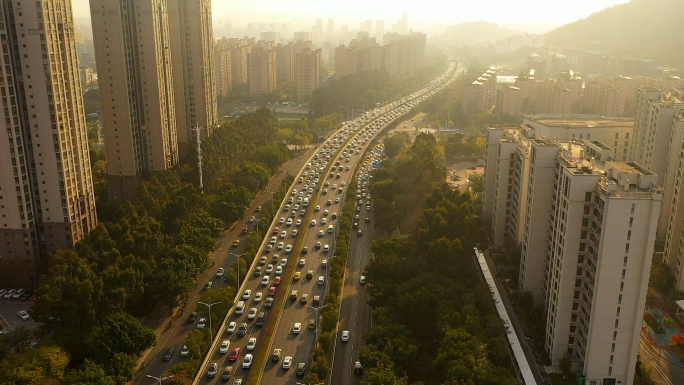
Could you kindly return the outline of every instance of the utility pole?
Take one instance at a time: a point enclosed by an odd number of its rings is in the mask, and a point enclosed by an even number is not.
[[[171,375],[163,377],[160,377],[152,376],[148,374],[146,377],[155,379],[159,384],[162,384],[162,382],[175,376]]]
[[[209,303],[200,302],[198,301],[199,304],[202,304],[208,307],[208,314],[210,326],[210,341],[214,342],[213,341],[213,336],[212,323],[211,308],[212,306],[220,303],[220,300],[219,302]]]
[[[236,285],[239,290],[240,284],[239,278],[240,264],[240,259],[241,257],[247,255],[244,253],[239,255],[232,253],[230,253],[228,254],[236,257],[237,269],[236,267],[237,277],[237,281]]]
[[[203,193],[203,178],[202,161],[201,138],[200,130],[206,129],[196,126],[195,128],[191,128],[191,130],[195,131],[196,135],[197,153],[197,164],[199,176],[199,186],[202,193]]]

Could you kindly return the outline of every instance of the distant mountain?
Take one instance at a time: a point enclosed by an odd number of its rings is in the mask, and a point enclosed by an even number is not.
[[[660,65],[684,69],[684,41],[681,28],[684,14],[684,0],[632,0],[628,3],[616,5],[595,13],[586,18],[565,25],[546,34],[549,46],[568,48],[582,48],[586,50],[601,51],[608,54],[648,59],[653,59]]]
[[[527,35],[522,31],[514,30],[498,26],[497,24],[483,21],[477,21],[458,24],[451,26],[443,34],[432,36],[429,43],[438,45],[445,44],[468,44],[491,41],[499,40],[518,35]]]

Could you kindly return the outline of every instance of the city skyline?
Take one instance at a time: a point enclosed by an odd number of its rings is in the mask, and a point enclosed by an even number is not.
[[[502,0],[494,0],[489,3],[491,7],[484,14],[479,3],[463,4],[459,3],[447,4],[434,0],[418,3],[402,2],[394,4],[393,10],[388,11],[383,3],[369,3],[357,0],[341,3],[329,3],[304,0],[284,3],[271,0],[247,1],[241,0],[228,3],[219,1],[212,1],[213,16],[215,20],[228,17],[236,13],[242,14],[239,20],[248,21],[249,15],[270,14],[286,14],[290,20],[293,15],[308,17],[331,17],[358,20],[372,19],[391,20],[400,19],[402,12],[408,12],[410,22],[439,22],[447,24],[454,24],[463,22],[483,20],[496,23],[569,23],[585,17],[611,6],[628,2],[628,0],[580,0],[573,2],[572,7],[565,7],[562,12],[558,12],[558,3],[541,0],[521,0],[514,2]],[[74,16],[77,18],[90,18],[89,0],[73,0]],[[358,13],[359,9],[363,10],[363,16]],[[307,12],[292,12],[301,9]],[[450,17],[444,15],[455,15]]]

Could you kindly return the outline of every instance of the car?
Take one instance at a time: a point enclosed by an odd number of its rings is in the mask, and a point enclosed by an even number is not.
[[[290,299],[292,300],[296,300],[298,297],[298,291],[296,290],[292,290],[291,294],[290,295]]]
[[[164,361],[170,361],[172,357],[175,352],[175,348],[168,348],[164,353],[162,359]]]
[[[308,247],[306,246],[304,246],[301,251],[301,254],[307,254],[308,252]]]
[[[280,217],[278,221],[278,224],[283,224],[285,223],[285,219],[284,217]]]
[[[232,367],[229,366],[225,368],[222,374],[222,375],[221,379],[225,381],[228,380],[229,380],[230,376],[232,373]],[[240,385],[242,383],[241,379],[239,379],[233,384],[238,383],[237,381],[241,381],[239,383]]]
[[[276,362],[279,361],[282,355],[282,351],[283,350],[275,348],[272,355],[272,361]]]
[[[357,236],[360,237],[364,234],[363,233],[361,229],[358,229],[357,232]]]
[[[306,369],[306,365],[304,362],[300,362],[297,366],[296,375],[297,377],[301,377],[304,376]]]
[[[275,254],[271,260],[271,264],[275,266],[279,261],[280,260],[279,255]]]
[[[266,271],[265,269],[266,274],[269,274],[273,272],[273,266],[272,264],[268,264],[266,267]]]
[[[281,280],[282,280],[281,276],[276,276],[273,283],[274,286],[279,286],[281,284]]]
[[[295,216],[293,215],[289,218],[287,218],[286,223],[287,226],[292,226],[293,223],[293,219],[291,219]],[[294,214],[294,213],[295,212],[291,213]]]
[[[266,246],[264,250],[265,253],[270,253],[272,251],[273,247],[274,246],[270,244]]]
[[[328,252],[330,249],[329,245],[327,243],[323,248],[323,252]]]
[[[259,276],[261,275],[262,271],[261,266],[257,266],[254,272],[254,275],[258,277]]]
[[[257,309],[255,308],[251,308],[248,314],[247,319],[252,320],[256,317],[257,313]]]
[[[310,295],[306,294],[302,294],[300,298],[300,303],[305,304],[308,302],[308,296]]]
[[[275,272],[275,273],[277,276],[282,274],[283,273],[283,269],[282,266],[277,266]]]
[[[263,293],[261,292],[257,292],[254,297],[253,300],[254,303],[259,303],[261,300],[263,296]]]
[[[287,231],[282,231],[280,234],[280,238],[286,238],[287,234]]]
[[[317,241],[315,244],[315,249],[320,249],[322,245],[320,241]]]
[[[268,286],[269,282],[269,276],[265,275],[262,279],[261,284],[261,286]]]
[[[308,270],[306,274],[306,278],[308,279],[312,279],[313,277],[314,271],[312,270]]]
[[[345,330],[346,331],[342,331],[341,338],[342,342],[349,342],[350,332]]]
[[[277,250],[283,250],[284,246],[284,242],[279,242],[277,246]]]
[[[315,211],[317,212],[321,210],[319,209],[321,209],[319,205],[318,205],[316,206],[315,207]]]
[[[285,253],[287,254],[291,253],[292,249],[292,245],[288,244],[285,248]]]
[[[216,374],[218,369],[217,363],[211,363],[207,372],[207,377],[211,378],[215,377]]]
[[[320,296],[314,296],[312,302],[312,306],[315,307],[319,307],[320,305]]]
[[[276,290],[277,290],[275,286],[273,286],[269,288],[268,296],[272,297],[275,296],[276,292]]]
[[[198,314],[197,312],[192,312],[194,313],[191,313],[187,320],[187,323],[194,323],[196,319]]]
[[[314,220],[311,220],[310,225],[312,226],[316,226],[317,222],[316,219],[312,219]]]
[[[186,357],[188,356],[190,352],[189,348],[185,345],[181,348],[180,356],[181,354],[181,357]]]
[[[235,239],[232,243],[232,247],[235,248],[239,246],[240,245],[240,241],[239,239]]]
[[[310,329],[314,329],[316,328],[316,324],[315,319],[309,319],[308,324],[308,328]]]
[[[290,356],[286,356],[283,360],[282,367],[284,370],[288,370],[291,366],[292,362],[292,357]]]
[[[318,237],[322,237],[324,236],[324,232],[323,230],[319,230],[318,235]]]
[[[361,373],[362,375],[363,369],[362,364],[358,361],[357,360],[354,364],[353,371],[354,369],[354,374],[360,375]]]
[[[297,227],[300,227],[302,223],[301,219],[298,219],[295,224]]]
[[[269,297],[267,298],[266,298],[264,306],[267,308],[271,308],[273,305],[273,298]]]
[[[325,284],[325,277],[323,276],[319,276],[317,280],[317,284],[321,286]]]
[[[301,323],[294,323],[294,325],[292,331],[293,334],[299,334],[301,330]]]
[[[224,268],[219,268],[219,269],[216,274],[216,277],[221,277],[223,276],[225,272]]]
[[[228,357],[228,360],[231,361],[236,361],[239,356],[241,349],[240,347],[233,347]]]
[[[328,216],[329,214],[329,210],[324,210],[323,215],[324,216]]]
[[[214,282],[210,281],[206,283],[204,287],[204,290],[208,290],[212,288],[213,284],[213,283]]]
[[[340,198],[335,198],[335,203],[337,203],[335,204],[340,203]]]
[[[196,328],[200,330],[204,329],[204,328],[206,325],[206,318],[202,317],[203,318],[200,318],[197,324]]]
[[[257,340],[255,337],[251,337],[253,338],[249,338],[246,348],[247,351],[252,351],[254,350],[256,346]]]
[[[277,238],[278,237],[275,236],[271,237],[271,238],[269,242],[269,244],[273,245],[274,244],[277,242]]]
[[[335,211],[334,213],[332,213],[331,217],[334,221],[337,217],[337,213]]]
[[[256,221],[256,217],[255,216],[251,216],[248,220],[249,223],[254,223]]]
[[[363,276],[360,276],[359,280],[360,284],[364,285],[366,282],[366,277],[362,275]]]
[[[244,291],[242,298],[244,300],[248,300],[251,296],[251,292],[253,292],[249,289],[248,289]]]
[[[328,206],[332,205],[332,201],[331,200],[327,200],[326,205]]]
[[[264,256],[262,256],[259,261],[259,264],[262,265],[266,264],[267,260],[268,259]]]
[[[240,326],[237,333],[238,336],[243,336],[246,334],[248,326],[247,323],[243,322]]]
[[[262,209],[262,207],[261,206],[257,206],[255,210],[256,212],[260,212]]]
[[[219,352],[220,354],[224,354],[227,353],[230,343],[230,341],[228,340],[223,340],[220,347]]]
[[[244,360],[243,358],[242,368],[244,369],[248,369],[250,368],[252,364],[253,358],[252,354],[246,354]]]
[[[293,278],[296,282],[296,280],[300,280],[301,278],[301,272],[297,271],[297,273],[296,271]]]
[[[235,332],[236,326],[237,328],[236,322],[232,321],[234,322],[230,322],[226,330],[227,333],[229,334],[233,334]]]

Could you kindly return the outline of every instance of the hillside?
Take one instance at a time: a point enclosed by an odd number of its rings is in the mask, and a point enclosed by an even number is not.
[[[447,31],[442,34],[431,37],[429,43],[437,45],[448,44],[469,44],[494,40],[499,40],[518,35],[527,35],[522,31],[514,30],[498,26],[497,24],[483,21],[477,21],[458,24],[451,26]]]
[[[684,11],[684,0],[631,0],[631,2],[610,7],[572,23],[563,26],[548,33],[549,45],[568,48],[581,48],[626,56],[655,60],[660,65],[684,69],[684,40],[679,29]]]

